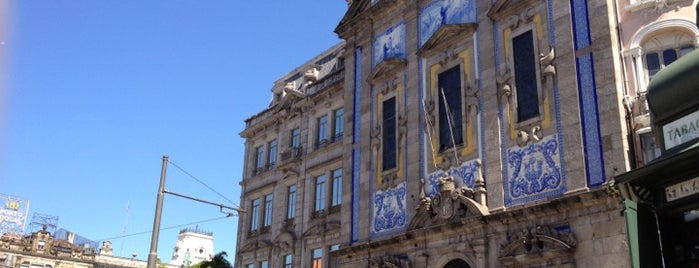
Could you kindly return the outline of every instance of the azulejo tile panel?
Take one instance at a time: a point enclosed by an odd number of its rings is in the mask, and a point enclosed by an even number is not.
[[[404,230],[407,225],[406,202],[406,183],[404,182],[394,187],[381,192],[381,190],[373,192],[372,201],[373,216],[372,223],[372,236],[379,236],[394,233],[394,232]]]
[[[390,27],[382,33],[375,37],[373,44],[373,66],[375,66],[382,61],[389,58],[405,58],[405,54],[406,40],[405,41],[406,31],[405,22],[402,21]]]
[[[504,184],[505,194],[505,204],[508,206],[527,202],[538,199],[559,195],[565,192],[566,188],[561,168],[560,159],[560,150],[557,135],[552,135],[544,138],[537,142],[528,144],[522,147],[516,146],[507,149],[506,157],[507,179]]]
[[[474,23],[476,22],[476,15],[475,0],[434,0],[429,3],[420,9],[419,22],[419,41],[421,46],[438,30],[440,26],[447,24]]]
[[[449,174],[454,178],[457,187],[465,186],[471,188],[475,188],[475,182],[476,178],[479,174],[480,170],[479,159],[475,159],[463,163],[457,167],[453,167],[448,170]],[[428,174],[428,175],[425,187],[425,194],[430,197],[432,197],[440,192],[438,178],[442,176],[445,171],[441,170]]]

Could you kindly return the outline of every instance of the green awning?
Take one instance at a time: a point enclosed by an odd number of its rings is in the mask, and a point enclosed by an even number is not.
[[[648,86],[647,95],[648,104],[655,118],[655,123],[661,122],[681,112],[686,112],[689,108],[699,105],[699,50],[695,50],[681,57],[671,64],[661,70],[653,77]]]

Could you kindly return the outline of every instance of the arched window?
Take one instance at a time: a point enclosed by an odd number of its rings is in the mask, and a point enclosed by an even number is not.
[[[463,260],[459,259],[456,259],[452,260],[445,265],[444,268],[470,268],[470,266]]]

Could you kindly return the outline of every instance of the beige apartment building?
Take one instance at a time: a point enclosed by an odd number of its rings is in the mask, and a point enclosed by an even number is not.
[[[654,73],[670,63],[673,50],[677,59],[698,45],[693,1],[601,0],[361,0],[348,2],[348,9],[335,31],[343,41],[274,82],[270,107],[247,119],[242,135],[246,140],[241,206],[248,212],[240,217],[235,267],[638,267],[630,255],[625,196],[614,183],[614,177],[651,162],[655,156],[651,124],[644,102],[643,90]]]

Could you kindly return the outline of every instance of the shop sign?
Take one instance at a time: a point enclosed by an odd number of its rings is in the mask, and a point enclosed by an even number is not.
[[[665,149],[668,150],[674,147],[682,144],[695,138],[699,137],[699,110],[694,112],[667,124],[662,126],[664,141]]]
[[[689,180],[676,184],[670,186],[665,188],[667,202],[669,202],[698,193],[699,193],[699,177]]]

